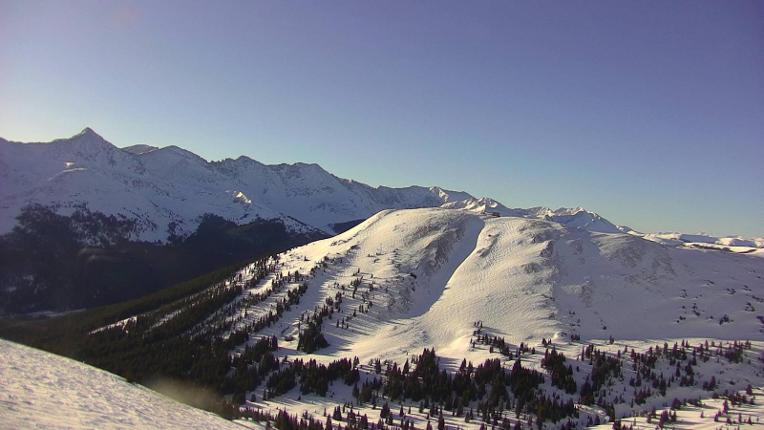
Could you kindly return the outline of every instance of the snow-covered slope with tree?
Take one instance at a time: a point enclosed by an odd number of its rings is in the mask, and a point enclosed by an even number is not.
[[[241,425],[175,401],[146,388],[126,382],[123,378],[73,360],[3,340],[0,341],[0,428],[11,429],[43,428],[50,429],[125,429],[129,428],[162,429],[243,429]]]
[[[360,278],[362,285],[373,289],[361,299],[346,299],[351,309],[370,301],[375,304],[368,312],[356,317],[349,331],[326,327],[330,344],[368,359],[375,355],[399,360],[408,352],[430,346],[456,357],[469,356],[469,342],[475,321],[481,320],[485,327],[493,327],[514,343],[540,338],[567,339],[573,336],[585,339],[648,339],[706,337],[730,339],[739,338],[764,340],[760,310],[764,305],[764,252],[758,251],[743,255],[702,249],[668,247],[623,233],[602,233],[571,227],[566,222],[516,217],[492,217],[464,210],[427,208],[383,211],[358,226],[338,236],[289,251],[281,259],[281,271],[308,271],[314,264],[327,258],[335,261],[315,283],[314,301],[300,306],[310,310],[335,294],[338,286]],[[272,333],[285,334],[294,321],[285,320]]]
[[[383,210],[345,233],[290,250],[272,259],[251,264],[215,288],[231,295],[226,305],[200,319],[181,335],[225,345],[233,359],[225,384],[246,413],[258,410],[275,415],[279,410],[323,420],[322,411],[353,403],[355,418],[364,414],[376,422],[383,401],[408,410],[401,418],[425,429],[430,409],[419,407],[420,398],[400,398],[399,386],[389,383],[404,363],[421,364],[424,349],[436,351],[440,368],[455,374],[471,374],[459,365],[498,359],[513,391],[499,404],[485,395],[457,392],[437,402],[451,412],[444,419],[449,426],[477,427],[491,419],[476,420],[465,411],[489,407],[512,411],[501,415],[512,428],[532,428],[526,424],[545,409],[546,428],[560,428],[559,418],[550,418],[553,410],[580,426],[613,416],[624,417],[681,402],[719,395],[738,401],[734,392],[764,385],[760,358],[764,337],[764,250],[739,253],[691,247],[666,246],[628,233],[591,231],[578,224],[603,222],[587,213],[546,213],[540,217],[494,215],[502,208],[492,205],[495,210],[477,214],[473,207]],[[143,335],[184,316],[186,321],[205,304],[191,301],[119,321],[92,331],[93,341]],[[357,356],[359,376],[306,367],[314,359],[326,365]],[[543,376],[521,391],[510,381],[531,377],[517,367],[539,371]],[[561,370],[553,375],[546,357],[551,350],[564,353]],[[556,399],[547,410],[537,402],[544,399]],[[321,388],[320,379],[330,380],[341,379]],[[366,386],[371,398],[358,393]]]
[[[362,364],[378,358],[404,364],[426,348],[436,350],[442,366],[454,371],[464,359],[476,364],[504,354],[481,343],[480,334],[500,337],[508,343],[512,352],[521,344],[544,351],[543,339],[548,339],[569,357],[578,357],[582,347],[593,345],[613,353],[628,347],[645,353],[657,344],[714,339],[764,341],[764,324],[761,312],[764,301],[764,254],[761,250],[744,255],[689,247],[668,247],[618,231],[598,232],[583,228],[579,222],[603,224],[602,220],[588,214],[545,214],[544,219],[482,215],[466,209],[428,208],[384,211],[344,234],[286,252],[279,260],[279,271],[307,273],[314,269],[299,307],[285,313],[277,323],[257,333],[280,337],[280,356],[301,357],[300,338],[315,311],[341,294],[341,309],[330,319],[324,318],[322,333],[329,345],[310,355],[324,362],[341,357],[358,356]],[[674,398],[710,397],[710,392],[699,387],[713,375],[726,374],[724,384],[714,388],[720,392],[764,384],[756,351],[752,363],[701,363],[695,369],[696,387],[669,386],[667,394],[651,394],[645,401],[624,379],[603,391],[600,401],[613,402],[618,417],[667,405]],[[336,383],[334,400],[316,398],[293,405],[277,399],[249,404],[274,409],[287,405],[294,414],[306,409],[319,415],[323,406],[355,400]],[[582,357],[571,361],[578,389],[586,383],[587,361]],[[255,306],[241,309],[239,328],[262,311]],[[523,355],[525,365],[541,370],[541,356]],[[425,415],[409,412],[409,420],[425,427]],[[582,405],[580,423],[586,423],[593,412]],[[450,419],[452,426],[468,426],[462,418]],[[377,414],[360,405],[357,413]],[[626,360],[624,370],[633,366]]]

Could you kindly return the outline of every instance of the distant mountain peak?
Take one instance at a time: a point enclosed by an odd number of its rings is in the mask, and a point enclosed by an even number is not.
[[[78,141],[84,141],[91,142],[106,143],[111,144],[99,134],[90,127],[86,127],[78,133],[74,135],[71,138],[63,140]]]
[[[81,132],[69,138],[56,140],[50,143],[63,143],[72,148],[76,148],[76,152],[88,157],[101,153],[107,153],[118,149],[114,145],[105,139],[91,128],[86,126]]]
[[[235,161],[244,162],[255,162],[260,163],[250,157],[245,155],[241,155],[234,159]]]
[[[173,154],[174,157],[180,156],[183,159],[192,160],[196,162],[206,164],[207,160],[193,152],[190,151],[175,145],[169,145],[150,152],[146,154],[154,154],[158,155],[163,154]]]
[[[97,138],[103,140],[104,140],[103,137],[96,132],[90,127],[84,127],[79,133],[72,137],[75,138],[82,137],[93,138]]]
[[[137,144],[121,148],[122,150],[136,155],[140,155],[159,149],[158,147],[146,144]]]

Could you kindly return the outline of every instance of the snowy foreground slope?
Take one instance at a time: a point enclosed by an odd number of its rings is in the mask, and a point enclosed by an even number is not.
[[[217,416],[171,400],[148,389],[128,383],[120,377],[75,361],[0,339],[0,429],[15,429],[41,428],[50,429],[121,429],[134,428],[157,429],[243,429],[241,425],[223,419]]]

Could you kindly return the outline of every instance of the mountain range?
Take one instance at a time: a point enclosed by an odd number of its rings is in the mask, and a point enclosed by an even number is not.
[[[315,164],[306,163],[266,165],[245,156],[213,162],[208,161],[175,145],[162,148],[140,145],[119,149],[88,128],[74,136],[45,143],[16,143],[0,139],[0,168],[4,185],[0,191],[0,233],[9,231],[22,207],[32,203],[56,207],[61,214],[83,204],[90,210],[138,221],[133,235],[135,239],[165,241],[171,235],[187,235],[195,230],[203,214],[215,214],[240,224],[257,219],[280,219],[293,231],[320,231],[332,234],[336,224],[362,220],[382,209],[436,206],[457,200],[473,199],[469,194],[444,190],[436,187],[376,188],[354,181],[336,177]]]
[[[237,224],[244,224],[257,219],[278,219],[292,232],[335,234],[384,209],[432,207],[463,208],[478,212],[490,212],[502,215],[551,220],[567,226],[605,233],[626,232],[674,245],[690,242],[754,248],[764,246],[764,239],[718,238],[705,235],[644,234],[614,224],[595,213],[579,208],[563,208],[555,210],[547,208],[513,209],[487,197],[477,198],[465,192],[448,190],[436,186],[374,187],[349,179],[339,178],[315,164],[302,163],[267,165],[245,156],[212,162],[177,146],[157,147],[141,144],[119,149],[88,127],[74,136],[45,143],[20,143],[0,139],[0,234],[9,232],[17,223],[16,218],[24,207],[35,204],[53,208],[59,214],[68,215],[80,207],[133,222],[129,235],[132,240],[164,242],[173,237],[184,237],[194,232],[205,214],[214,214]]]

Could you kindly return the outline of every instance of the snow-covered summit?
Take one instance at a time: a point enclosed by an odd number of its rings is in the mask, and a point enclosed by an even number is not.
[[[138,155],[142,154],[159,149],[159,148],[151,145],[145,144],[137,144],[121,148],[124,151],[132,153]]]
[[[602,217],[596,213],[590,211],[580,208],[561,208],[554,211],[549,210],[544,216],[548,219],[565,225],[569,227],[604,233],[616,233],[620,232],[617,226]]]

